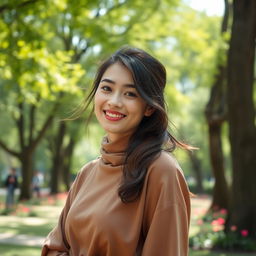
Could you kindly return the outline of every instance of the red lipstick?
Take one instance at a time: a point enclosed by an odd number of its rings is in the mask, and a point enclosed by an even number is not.
[[[124,118],[125,116],[125,115],[119,112],[110,110],[104,110],[104,113],[107,120],[114,121],[118,121]]]

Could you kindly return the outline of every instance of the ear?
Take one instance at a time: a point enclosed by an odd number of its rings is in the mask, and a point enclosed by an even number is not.
[[[155,110],[156,109],[151,106],[147,106],[145,111],[144,116],[150,117],[148,116],[151,116],[154,112]]]

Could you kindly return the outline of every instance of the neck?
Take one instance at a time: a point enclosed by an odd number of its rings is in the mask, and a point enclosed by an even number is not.
[[[111,143],[114,143],[122,139],[129,137],[131,137],[132,133],[124,133],[122,134],[107,134],[108,141]]]

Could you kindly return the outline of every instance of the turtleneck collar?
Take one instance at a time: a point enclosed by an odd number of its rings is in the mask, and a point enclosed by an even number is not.
[[[101,148],[101,154],[104,164],[112,166],[119,166],[124,164],[125,156],[125,152],[127,148],[130,136],[125,136],[115,141],[111,142],[109,141],[107,136],[105,136],[102,141]]]

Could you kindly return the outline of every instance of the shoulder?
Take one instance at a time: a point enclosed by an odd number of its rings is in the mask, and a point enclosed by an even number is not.
[[[89,162],[83,166],[82,167],[78,172],[74,181],[72,184],[69,192],[71,200],[75,200],[74,199],[76,195],[79,191],[89,174],[91,173],[97,164],[99,160],[98,159],[98,158]]]
[[[98,164],[99,158],[96,159],[91,161],[87,163],[83,166],[82,167],[77,174],[76,180],[77,179],[85,178],[95,167]]]
[[[83,166],[81,168],[78,172],[74,181],[72,185],[73,190],[75,189],[79,189],[79,188],[85,180],[87,177],[93,170],[97,164],[99,160],[99,158],[96,159],[91,161],[87,163]]]
[[[81,174],[85,174],[95,167],[97,164],[99,160],[99,158],[96,159],[91,161],[87,163],[83,166],[82,167],[78,173]]]
[[[156,158],[150,166],[148,171],[150,176],[159,179],[174,178],[178,175],[182,175],[184,178],[183,174],[183,171],[182,171],[180,166],[179,166],[178,162],[174,156],[169,153],[165,151],[161,151],[160,155]]]
[[[151,221],[155,212],[160,211],[164,209],[170,209],[173,205],[179,206],[181,210],[182,208],[189,212],[190,206],[189,190],[185,179],[182,171],[177,161],[174,156],[164,151],[162,151],[158,158],[156,158],[150,166],[147,175],[145,184],[146,198],[146,210]]]
[[[170,153],[163,150],[162,150],[159,155],[154,161],[153,164],[155,164],[161,166],[165,166],[165,167],[167,166],[175,168],[179,166],[177,161],[175,157]]]
[[[162,151],[158,158],[153,161],[148,170],[147,179],[147,189],[148,193],[153,195],[153,196],[158,198],[165,194],[167,200],[174,202],[182,198],[185,194],[188,195],[189,193],[188,187],[183,172],[174,156],[164,151]]]

